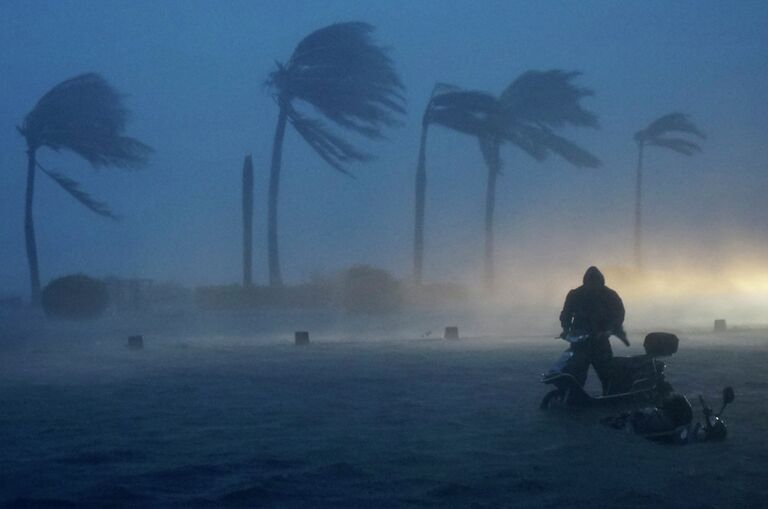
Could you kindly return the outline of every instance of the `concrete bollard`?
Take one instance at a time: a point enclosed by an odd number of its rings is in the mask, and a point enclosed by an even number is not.
[[[459,331],[457,326],[447,326],[449,327],[445,327],[444,335],[444,339],[449,340],[458,340],[459,338]]]
[[[128,348],[132,350],[138,350],[143,349],[143,335],[134,335],[128,337]]]
[[[310,342],[309,335],[309,331],[296,331],[294,336],[295,338],[295,346],[301,346],[308,345]]]
[[[726,320],[724,319],[715,319],[714,324],[714,329],[713,327],[714,332],[723,332],[727,331],[727,327]]]

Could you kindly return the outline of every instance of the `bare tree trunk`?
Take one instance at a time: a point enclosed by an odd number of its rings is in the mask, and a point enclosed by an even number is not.
[[[638,142],[638,158],[636,178],[636,197],[634,235],[634,249],[635,265],[637,269],[642,269],[643,265],[642,254],[642,182],[643,160],[643,154],[644,146],[642,142]]]
[[[287,118],[287,106],[281,105],[280,111],[274,138],[272,154],[268,195],[268,253],[269,275],[269,284],[273,287],[278,287],[282,286],[282,280],[279,257],[277,231],[277,204],[278,200],[282,150]]]
[[[495,207],[495,203],[496,183],[499,172],[499,166],[495,164],[489,167],[486,195],[485,226],[485,273],[484,277],[486,290],[491,291],[494,289],[495,268],[494,251],[494,232],[493,227]]]
[[[33,217],[33,204],[36,163],[36,149],[29,149],[27,152],[28,157],[27,180],[25,203],[25,229],[26,251],[30,273],[31,293],[31,303],[36,306],[40,304],[41,296],[37,249],[35,237]]]
[[[494,137],[480,137],[478,140],[483,158],[488,169],[488,175],[486,195],[485,226],[485,250],[484,281],[485,289],[491,293],[494,289],[495,268],[494,263],[494,235],[493,226],[495,206],[496,183],[498,175],[500,174],[502,164],[500,154],[501,140]]]
[[[416,174],[415,191],[415,216],[414,239],[414,282],[417,286],[422,284],[423,268],[424,232],[425,208],[426,176],[426,147],[428,128],[428,122],[423,122]]]
[[[245,158],[243,167],[242,182],[242,201],[243,223],[243,286],[248,287],[252,286],[252,234],[253,212],[253,169],[252,158],[249,153]]]

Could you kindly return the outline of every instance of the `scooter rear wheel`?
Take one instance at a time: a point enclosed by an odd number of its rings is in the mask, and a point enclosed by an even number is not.
[[[565,392],[559,389],[554,389],[546,394],[542,399],[540,406],[540,410],[548,410],[553,408],[565,406]]]

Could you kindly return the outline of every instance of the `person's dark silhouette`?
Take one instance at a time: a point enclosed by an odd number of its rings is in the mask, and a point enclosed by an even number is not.
[[[603,391],[606,392],[610,375],[611,362],[613,355],[609,340],[612,333],[629,345],[623,329],[625,310],[621,299],[615,291],[606,286],[604,276],[596,267],[592,266],[587,269],[583,279],[583,285],[570,291],[566,297],[560,320],[563,329],[562,338],[568,334],[579,335],[585,334],[590,337],[585,341],[572,344],[571,348],[574,354],[569,371],[576,377],[580,384],[585,385],[589,364],[593,365],[603,387]]]

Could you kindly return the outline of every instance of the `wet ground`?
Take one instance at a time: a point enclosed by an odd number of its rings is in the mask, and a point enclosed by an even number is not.
[[[128,351],[122,338],[103,335],[77,341],[27,338],[22,344],[0,351],[0,507],[393,507],[586,507],[656,507],[695,508],[760,507],[768,498],[765,473],[768,468],[768,404],[768,337],[738,335],[718,337],[681,334],[680,352],[668,360],[668,379],[678,390],[692,396],[704,393],[714,404],[723,385],[733,385],[738,399],[726,412],[731,434],[725,443],[665,447],[598,424],[605,411],[539,411],[537,403],[547,389],[537,381],[566,345],[547,336],[444,340],[401,340],[317,342],[299,349],[286,341],[252,343],[246,338],[173,335],[147,336],[144,351]],[[637,344],[629,351],[615,344],[616,353],[640,353]]]

